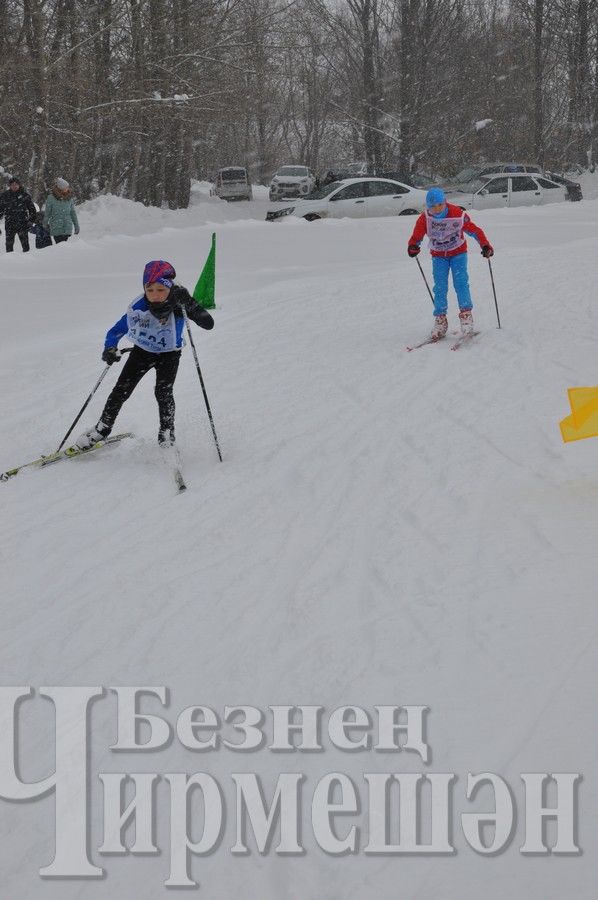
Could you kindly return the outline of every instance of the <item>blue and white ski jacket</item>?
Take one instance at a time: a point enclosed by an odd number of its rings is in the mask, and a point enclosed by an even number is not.
[[[183,343],[183,333],[185,322],[183,308],[190,319],[205,329],[213,329],[214,321],[212,316],[191,297],[186,289],[179,286],[171,288],[165,317],[159,320],[151,311],[151,305],[144,295],[139,296],[129,306],[124,316],[106,333],[105,348],[117,346],[120,339],[126,335],[134,344],[149,352],[156,353],[169,352],[182,349]]]

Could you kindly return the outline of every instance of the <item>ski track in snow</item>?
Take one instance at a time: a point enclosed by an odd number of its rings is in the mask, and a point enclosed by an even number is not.
[[[477,213],[496,250],[493,266],[503,328],[498,331],[487,266],[470,240],[470,274],[479,338],[462,352],[450,353],[450,340],[407,354],[404,347],[423,338],[431,324],[431,305],[417,268],[404,252],[413,219],[267,224],[249,219],[218,224],[218,307],[214,332],[193,331],[225,461],[219,464],[191,356],[185,351],[176,388],[178,440],[188,491],[177,496],[170,468],[156,447],[157,417],[150,374],[123,409],[114,431],[133,430],[136,440],[40,471],[27,471],[0,487],[2,502],[3,684],[167,684],[175,712],[192,702],[213,706],[317,703],[325,706],[421,703],[430,706],[431,771],[456,772],[455,813],[469,810],[463,794],[467,772],[492,771],[506,776],[521,804],[520,772],[585,771],[580,833],[586,849],[597,839],[594,720],[598,490],[595,441],[563,446],[557,424],[567,413],[567,387],[598,384],[594,254],[598,200],[536,209]],[[104,333],[139,290],[143,263],[154,256],[173,260],[182,282],[192,287],[207,253],[212,226],[197,224],[188,210],[187,225],[121,238],[84,236],[50,251],[0,258],[5,308],[0,371],[2,375],[0,463],[2,470],[54,449],[101,371],[100,352]],[[307,859],[230,858],[231,833],[217,854],[193,863],[202,896],[297,900],[375,899],[401,896],[435,900],[499,899],[507,891],[534,900],[594,897],[597,867],[591,851],[576,860],[521,858],[524,819],[521,810],[514,842],[504,856],[482,860],[466,847],[455,820],[455,858],[331,859],[306,834]],[[4,806],[0,832],[7,896],[33,898],[164,897],[169,853],[155,859],[108,860],[106,881],[48,884],[36,875],[51,857],[51,803]],[[363,771],[426,770],[415,755],[364,756],[329,752],[312,756],[243,758],[243,770],[260,770],[271,790],[278,771],[304,771],[310,784],[326,771],[343,770],[361,785]],[[222,752],[206,761],[174,745],[164,755],[180,772],[207,768],[224,782],[241,763]],[[101,710],[93,736],[96,756],[109,766],[113,724]],[[44,776],[48,728],[31,738],[27,777]],[[94,423],[117,373],[114,366],[74,434]],[[151,770],[166,771],[160,754],[144,760]],[[140,771],[138,758],[129,756],[118,771]],[[451,287],[450,328],[457,320]],[[166,847],[166,825],[159,821],[159,838]]]

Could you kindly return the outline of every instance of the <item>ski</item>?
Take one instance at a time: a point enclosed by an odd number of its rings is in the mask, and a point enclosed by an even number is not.
[[[452,344],[450,349],[454,351],[459,349],[465,344],[470,343],[473,338],[480,334],[480,331],[468,332],[470,333],[463,334]]]
[[[437,338],[429,337],[421,342],[415,345],[405,347],[406,351],[410,352],[430,344],[435,344],[440,342],[443,338]]]
[[[40,457],[34,460],[16,467],[0,474],[0,481],[7,481],[16,475],[25,468],[42,468],[65,459],[70,459],[89,454],[111,444],[116,443],[124,439],[133,437],[132,433],[127,432],[107,437],[102,440],[97,442],[89,448],[84,450],[76,446],[67,447],[59,452]]]
[[[181,469],[177,466],[174,471],[175,484],[176,484],[179,493],[185,491],[187,488]]]
[[[182,471],[181,458],[179,450],[175,443],[173,448],[174,452],[174,478],[177,489],[179,493],[184,492],[187,488]]]
[[[175,443],[164,443],[160,444],[160,451],[163,457],[163,462],[171,468],[172,473],[177,490],[179,493],[183,492],[187,489],[182,470],[180,453]]]

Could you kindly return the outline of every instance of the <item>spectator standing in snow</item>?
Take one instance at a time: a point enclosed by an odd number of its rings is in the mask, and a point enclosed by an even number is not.
[[[419,216],[408,244],[408,255],[413,258],[419,254],[421,241],[427,235],[432,257],[434,284],[434,309],[435,323],[430,336],[435,340],[440,340],[446,335],[448,327],[447,314],[449,272],[452,272],[453,283],[457,296],[461,329],[464,334],[473,332],[472,301],[469,286],[467,266],[467,245],[464,234],[472,235],[481,246],[481,253],[486,258],[492,257],[494,251],[482,229],[475,225],[467,214],[458,206],[447,203],[443,190],[436,187],[428,191],[426,197],[426,211]]]
[[[18,235],[23,251],[26,252],[30,250],[28,232],[30,222],[35,219],[36,210],[30,196],[25,190],[19,179],[13,176],[9,181],[9,187],[0,196],[0,217],[4,216],[5,220],[6,244],[6,252],[13,252],[15,236]]]
[[[57,178],[47,199],[44,212],[43,227],[49,232],[56,243],[67,241],[74,229],[75,234],[79,234],[80,229],[69,183],[64,178]]]
[[[131,302],[126,313],[107,333],[101,360],[110,365],[121,358],[117,347],[119,340],[125,335],[135,344],[106,403],[100,419],[93,428],[79,436],[76,443],[79,448],[88,449],[110,434],[116,418],[124,402],[128,399],[143,376],[153,367],[156,371],[155,394],[159,411],[159,426],[158,443],[166,445],[174,444],[174,425],[175,405],[173,387],[177,373],[183,342],[185,314],[203,329],[212,329],[214,324],[212,316],[194,300],[185,288],[174,284],[176,273],[172,265],[164,260],[153,260],[146,264],[143,275],[143,294]]]

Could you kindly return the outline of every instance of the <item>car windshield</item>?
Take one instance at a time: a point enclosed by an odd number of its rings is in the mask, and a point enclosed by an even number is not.
[[[223,182],[229,182],[246,181],[246,170],[241,168],[237,169],[232,169],[222,170],[220,173],[220,177]]]
[[[334,181],[314,191],[305,197],[304,199],[315,200],[324,198],[341,186],[343,182],[339,181]]]
[[[291,176],[307,176],[308,172],[307,167],[295,166],[283,166],[277,171],[276,175]]]
[[[472,181],[476,176],[479,170],[472,167],[468,167],[460,171],[455,177],[454,181],[457,183],[466,183]]]

